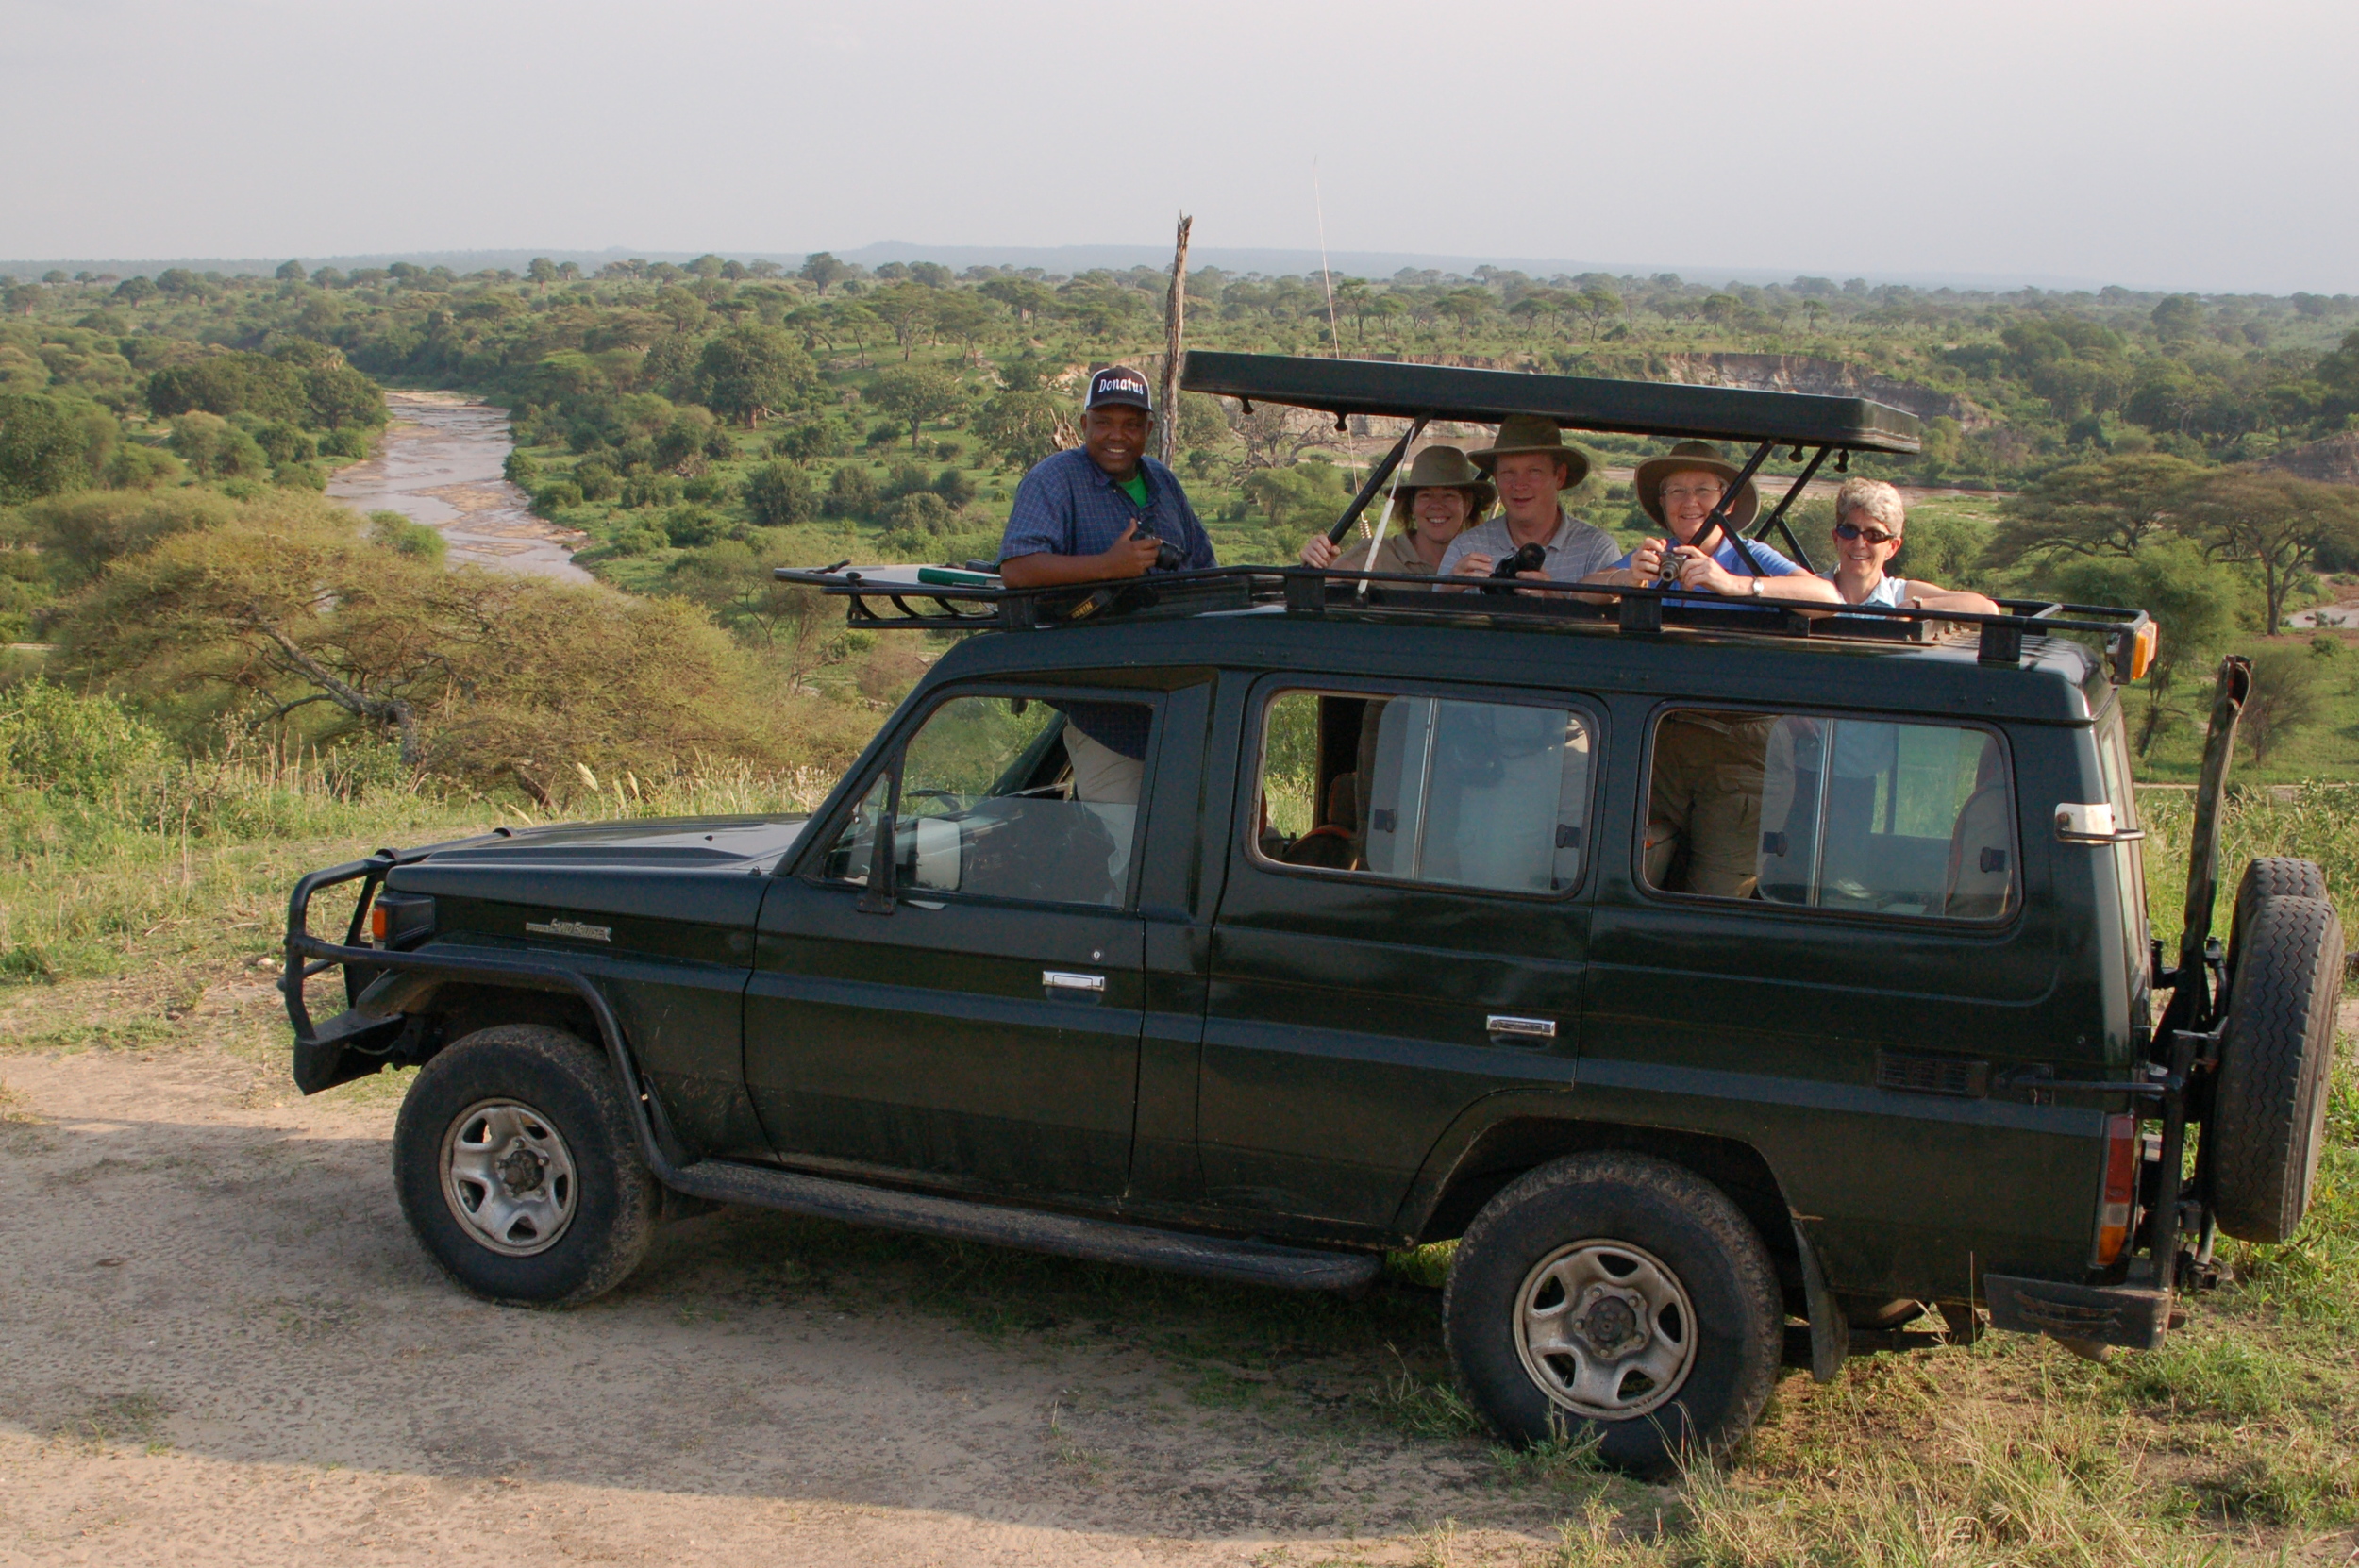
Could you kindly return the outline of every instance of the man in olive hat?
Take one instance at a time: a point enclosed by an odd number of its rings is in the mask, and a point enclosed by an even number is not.
[[[1338,556],[1337,546],[1322,532],[1313,535],[1301,549],[1300,559],[1307,567],[1422,575],[1435,575],[1449,546],[1468,525],[1482,518],[1496,499],[1496,490],[1459,447],[1437,444],[1421,450],[1397,486],[1379,530],[1379,538]]]
[[[1758,515],[1758,494],[1750,478],[1730,504],[1725,526],[1715,526],[1708,540],[1698,541],[1704,523],[1742,471],[1707,442],[1692,441],[1678,443],[1670,454],[1638,464],[1632,482],[1640,505],[1654,522],[1667,528],[1668,539],[1648,539],[1592,580],[1631,586],[1650,586],[1662,580],[1667,559],[1680,586],[1729,597],[1840,604],[1841,596],[1825,581],[1764,543],[1734,539]]]
[[[1519,575],[1535,580],[1580,581],[1613,567],[1620,552],[1609,535],[1583,521],[1564,515],[1558,494],[1580,484],[1590,468],[1586,455],[1564,442],[1561,427],[1544,415],[1515,415],[1501,423],[1495,444],[1467,455],[1497,484],[1502,515],[1465,530],[1454,541],[1441,561],[1441,575],[1482,576],[1526,544],[1539,544],[1546,554],[1542,569]]]

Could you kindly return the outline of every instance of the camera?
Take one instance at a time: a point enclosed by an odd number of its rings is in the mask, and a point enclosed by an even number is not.
[[[1179,546],[1169,541],[1159,538],[1159,544],[1154,570],[1164,572],[1176,572],[1185,569],[1185,558]]]
[[[1492,578],[1513,580],[1522,572],[1542,570],[1546,563],[1546,549],[1544,545],[1534,542],[1524,544],[1512,554],[1497,561],[1489,574]],[[1515,592],[1510,587],[1486,587],[1482,592],[1497,594]]]

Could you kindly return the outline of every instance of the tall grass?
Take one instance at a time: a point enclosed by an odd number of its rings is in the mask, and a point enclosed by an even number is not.
[[[22,746],[0,777],[0,983],[106,974],[125,966],[144,942],[175,953],[218,948],[233,932],[276,939],[288,888],[303,872],[376,849],[557,819],[516,799],[490,800],[452,784],[407,775],[385,750],[352,745],[326,755],[228,733],[211,756],[177,758],[131,730],[95,763],[88,747],[27,767]],[[696,759],[660,776],[601,777],[580,764],[564,821],[809,810],[834,781],[811,767],[768,774],[736,759]],[[41,698],[42,725],[71,726],[105,699],[72,698],[66,706]],[[0,710],[0,763],[8,761],[7,713]]]
[[[2292,856],[2318,862],[2347,931],[2359,933],[2359,786],[2314,781],[2283,790],[2260,789],[2233,790],[2222,813],[2220,841],[2220,880],[2211,926],[2224,942],[2237,878],[2249,859],[2264,856]],[[2139,810],[2150,836],[2143,844],[2150,915],[2154,934],[2172,952],[2183,925],[2188,844],[2193,822],[2193,792],[2150,788],[2139,792]]]

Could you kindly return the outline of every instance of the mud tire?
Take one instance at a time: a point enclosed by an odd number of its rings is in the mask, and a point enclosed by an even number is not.
[[[2260,897],[2237,918],[2241,962],[2230,990],[2205,1151],[2217,1226],[2230,1236],[2254,1243],[2283,1243],[2297,1230],[2308,1206],[2323,1144],[2335,1009],[2344,965],[2345,939],[2334,906],[2320,897]]]
[[[661,1192],[641,1156],[628,1109],[603,1054],[568,1032],[540,1025],[506,1025],[480,1030],[452,1043],[424,1065],[404,1100],[393,1138],[393,1173],[403,1212],[426,1251],[459,1285],[482,1297],[506,1304],[554,1307],[583,1303],[615,1287],[634,1270],[646,1251],[658,1220]],[[528,1109],[555,1130],[569,1159],[574,1188],[568,1216],[555,1242],[526,1256],[506,1255],[480,1241],[454,1209],[443,1168],[455,1125],[485,1104],[511,1104]]]
[[[2248,861],[2238,882],[2233,905],[2232,925],[2225,957],[2226,974],[2232,985],[2240,959],[2247,923],[2263,900],[2273,897],[2328,898],[2322,869],[2314,861],[2289,857],[2257,857]]]
[[[1606,1152],[1570,1157],[1528,1173],[1497,1194],[1470,1225],[1459,1246],[1443,1299],[1446,1335],[1455,1366],[1476,1407],[1507,1441],[1519,1444],[1595,1436],[1601,1460],[1637,1475],[1658,1476],[1736,1447],[1750,1432],[1767,1399],[1783,1350],[1779,1282],[1770,1255],[1753,1226],[1721,1190],[1683,1168],[1640,1154]],[[1667,1400],[1643,1414],[1614,1421],[1583,1416],[1556,1402],[1527,1368],[1516,1327],[1528,1282],[1553,1253],[1595,1238],[1642,1250],[1672,1274],[1693,1309],[1694,1357]]]

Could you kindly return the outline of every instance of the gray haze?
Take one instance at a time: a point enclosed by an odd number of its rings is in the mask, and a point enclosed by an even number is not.
[[[797,255],[811,249],[1165,245],[1176,210],[1193,211],[1200,248],[1316,253],[1318,195],[1334,253],[1551,259],[1624,270],[2051,283],[2066,279],[2212,291],[2359,292],[2359,126],[2346,87],[2359,46],[2359,8],[2303,0],[1895,6],[1883,3],[1483,4],[958,4],[915,0],[866,8],[780,0],[665,8],[592,0],[351,5],[333,0],[0,0],[0,139],[14,150],[0,195],[0,257],[303,257],[460,250]]]

